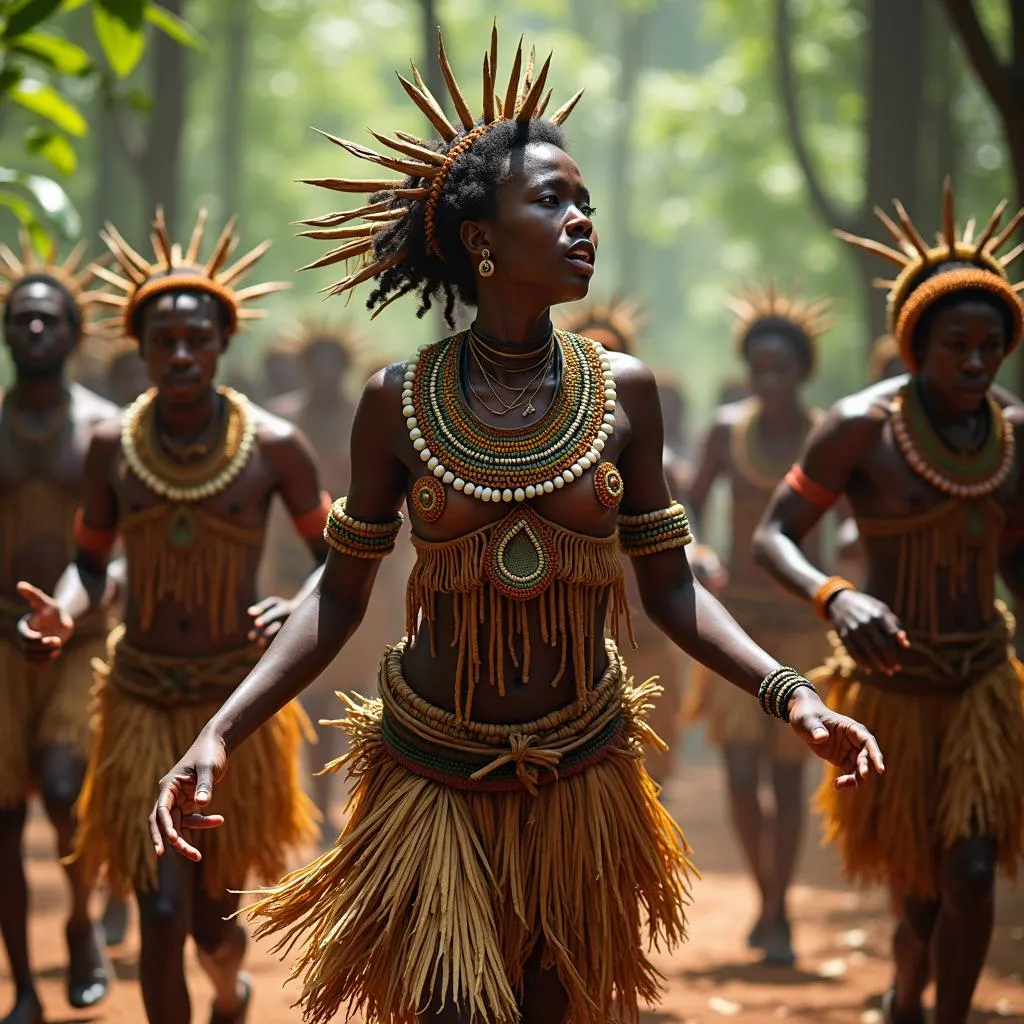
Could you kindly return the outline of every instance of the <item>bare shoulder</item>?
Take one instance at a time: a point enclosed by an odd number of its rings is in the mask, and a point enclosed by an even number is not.
[[[93,422],[91,428],[88,462],[94,466],[108,466],[120,455],[122,426],[125,414],[110,402],[112,413]]]
[[[284,460],[296,457],[312,461],[313,457],[311,446],[302,431],[289,421],[271,412],[265,408],[252,404],[251,410],[256,422],[256,443],[261,453],[274,465],[285,466]]]
[[[403,421],[408,418],[401,413],[404,407],[403,396],[406,392],[406,376],[408,365],[407,361],[401,360],[392,363],[374,373],[365,383],[359,405],[357,421],[374,426],[394,428],[396,418],[400,416]]]
[[[299,390],[276,396],[267,402],[266,411],[275,416],[291,422],[295,421],[302,410],[304,399],[303,393]]]
[[[878,440],[891,414],[892,400],[906,381],[906,376],[883,381],[841,399],[822,417],[814,431],[814,443],[819,447],[836,445],[864,447]]]
[[[95,425],[107,420],[120,419],[120,410],[116,404],[85,387],[77,383],[71,383],[69,390],[71,401],[72,416],[75,421]]]
[[[653,393],[656,399],[657,385],[655,376],[648,366],[636,357],[624,353],[605,350],[604,355],[608,360],[614,380],[618,400],[626,404],[633,400],[648,401]]]
[[[1024,406],[1024,400],[1006,388],[998,384],[993,384],[990,389],[990,394],[1013,422],[1019,422]]]

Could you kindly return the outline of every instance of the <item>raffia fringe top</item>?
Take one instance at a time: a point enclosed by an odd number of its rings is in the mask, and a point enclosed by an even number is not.
[[[455,715],[466,722],[472,714],[473,695],[484,669],[503,697],[506,691],[505,651],[524,683],[529,681],[533,643],[561,648],[561,660],[551,685],[556,686],[568,669],[574,677],[577,699],[585,704],[604,645],[605,626],[617,639],[622,621],[626,623],[629,640],[633,641],[617,532],[603,538],[576,533],[543,518],[529,507],[519,506],[506,517],[462,537],[443,542],[431,542],[412,535],[417,558],[408,582],[406,597],[406,629],[409,636],[415,635],[421,614],[429,626],[431,655],[436,655],[437,595],[442,594],[452,598],[453,634],[449,643],[459,651],[455,676]],[[536,627],[531,629],[529,608],[535,609]]]

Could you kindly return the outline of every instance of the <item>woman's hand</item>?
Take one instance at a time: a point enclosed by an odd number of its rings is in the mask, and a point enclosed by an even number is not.
[[[911,646],[909,640],[898,618],[886,604],[867,594],[853,590],[843,590],[836,594],[827,605],[827,614],[845,648],[857,664],[870,672],[892,675],[901,668],[901,651]]]
[[[203,814],[203,808],[208,807],[212,799],[214,785],[222,778],[227,765],[227,757],[224,744],[219,738],[204,730],[181,759],[161,781],[158,798],[149,817],[150,832],[156,854],[162,856],[165,850],[165,844],[190,860],[197,862],[202,859],[200,851],[188,843],[181,834],[182,829],[208,829],[224,824],[223,815]]]
[[[296,608],[293,601],[272,595],[246,609],[252,620],[252,627],[248,634],[248,639],[262,649],[267,647]]]
[[[813,689],[802,685],[791,695],[789,707],[790,726],[810,747],[817,756],[829,762],[843,773],[834,780],[836,789],[856,787],[866,780],[872,769],[878,774],[884,774],[885,768],[882,754],[874,737],[864,725],[829,709]]]
[[[720,590],[728,581],[728,573],[716,552],[706,544],[697,544],[690,548],[687,555],[689,564],[694,577],[707,589],[713,593]]]
[[[17,625],[17,632],[20,645],[25,656],[30,661],[43,662],[56,660],[73,636],[75,629],[74,620],[61,609],[52,596],[24,581],[17,583],[17,593],[30,604],[30,612],[20,619]]]

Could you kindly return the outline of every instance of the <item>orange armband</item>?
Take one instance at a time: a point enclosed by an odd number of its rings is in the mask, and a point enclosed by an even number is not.
[[[84,551],[94,554],[103,554],[109,551],[116,541],[119,532],[117,527],[105,528],[93,528],[85,524],[83,511],[80,507],[75,513],[73,535],[76,545]]]
[[[829,510],[839,498],[839,494],[831,491],[810,479],[798,464],[794,464],[786,475],[785,481],[792,490],[817,508],[824,512]]]
[[[302,514],[292,516],[292,520],[296,530],[303,539],[310,540],[321,537],[326,526],[328,514],[332,504],[331,497],[326,491],[322,491],[320,505]]]

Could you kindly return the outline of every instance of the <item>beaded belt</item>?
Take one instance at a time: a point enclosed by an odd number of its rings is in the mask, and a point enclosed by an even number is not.
[[[623,701],[624,668],[613,644],[609,650],[609,665],[583,706],[577,701],[536,721],[506,725],[458,721],[455,715],[428,703],[408,686],[401,671],[405,642],[390,649],[380,667],[379,685],[383,709],[381,721],[382,736],[392,757],[412,772],[457,789],[491,792],[526,790],[533,793],[541,786],[578,773],[612,753],[625,724]]]

